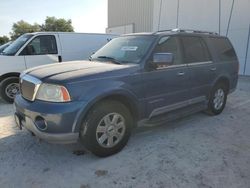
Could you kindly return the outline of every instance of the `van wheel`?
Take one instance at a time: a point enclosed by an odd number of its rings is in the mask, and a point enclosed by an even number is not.
[[[17,77],[10,77],[5,79],[1,82],[0,89],[0,94],[3,100],[9,103],[13,103],[14,101],[15,96],[19,93],[19,78]]]
[[[112,155],[122,150],[127,143],[131,133],[132,124],[133,122],[132,117],[128,109],[122,104],[118,102],[109,100],[100,103],[93,108],[90,112],[87,117],[83,122],[80,131],[80,139],[86,148],[94,154],[100,157],[104,157]]]
[[[212,90],[209,100],[207,112],[211,115],[216,115],[220,114],[223,110],[226,104],[227,98],[227,87],[222,83],[218,83]]]

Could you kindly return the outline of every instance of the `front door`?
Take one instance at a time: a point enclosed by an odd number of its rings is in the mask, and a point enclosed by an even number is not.
[[[173,65],[168,66],[164,67],[160,67],[146,71],[142,74],[142,78],[145,84],[145,95],[147,106],[147,116],[151,118],[152,117],[159,115],[178,108],[182,106],[189,98],[188,93],[188,79],[189,75],[187,65],[182,63],[180,47],[178,38],[173,36],[163,36],[159,41],[153,53],[158,53],[162,52],[171,53],[174,55],[174,61]]]
[[[39,35],[41,36],[36,36],[23,50],[20,54],[20,55],[24,55],[25,60],[26,64],[26,68],[30,68],[42,65],[50,64],[52,63],[59,62],[58,47],[57,48],[56,36],[52,35]]]

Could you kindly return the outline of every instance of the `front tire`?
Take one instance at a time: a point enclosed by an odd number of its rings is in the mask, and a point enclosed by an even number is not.
[[[117,153],[122,150],[127,143],[131,133],[131,129],[133,124],[133,120],[129,110],[128,110],[126,106],[116,101],[108,100],[100,103],[93,107],[90,111],[86,118],[83,122],[80,131],[80,139],[86,148],[94,154],[100,157],[106,157]]]
[[[10,77],[5,79],[1,82],[0,89],[0,94],[3,100],[9,103],[13,103],[14,101],[15,96],[19,93],[19,78],[17,77]]]
[[[207,112],[211,115],[217,115],[221,113],[224,109],[226,104],[228,91],[227,87],[223,83],[219,83],[217,84],[216,84],[214,88],[213,88],[209,98],[209,100]]]

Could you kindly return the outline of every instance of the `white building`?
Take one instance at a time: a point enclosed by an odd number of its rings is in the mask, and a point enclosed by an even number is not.
[[[246,75],[250,75],[250,0],[108,0],[108,24],[107,33],[117,33],[119,34],[135,32],[149,32],[167,29],[177,28],[213,31],[229,37],[235,47],[240,63],[240,74]]]

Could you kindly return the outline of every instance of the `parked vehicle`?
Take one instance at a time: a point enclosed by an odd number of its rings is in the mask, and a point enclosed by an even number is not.
[[[13,41],[10,41],[0,46],[0,55],[3,51],[3,50],[7,48],[12,42]]]
[[[154,123],[177,118],[192,113],[205,110],[212,115],[217,115],[221,113],[226,105],[227,95],[235,90],[238,78],[239,63],[233,47],[228,39],[215,33],[183,30],[171,30],[145,34],[131,34],[116,38],[92,55],[91,62],[83,61],[50,65],[30,70],[21,75],[21,95],[16,96],[15,103],[16,112],[15,116],[18,126],[26,128],[40,138],[55,143],[71,143],[80,140],[88,150],[101,157],[108,156],[118,152],[126,145],[132,130],[138,123]]]
[[[103,34],[72,33],[62,32],[39,32],[37,33],[31,33],[25,34],[20,37],[16,40],[8,47],[4,50],[0,56],[0,95],[5,101],[9,102],[13,102],[15,96],[19,91],[19,86],[18,84],[20,72],[26,69],[42,65],[65,61],[79,60],[83,60],[87,59],[96,51],[117,35]]]

